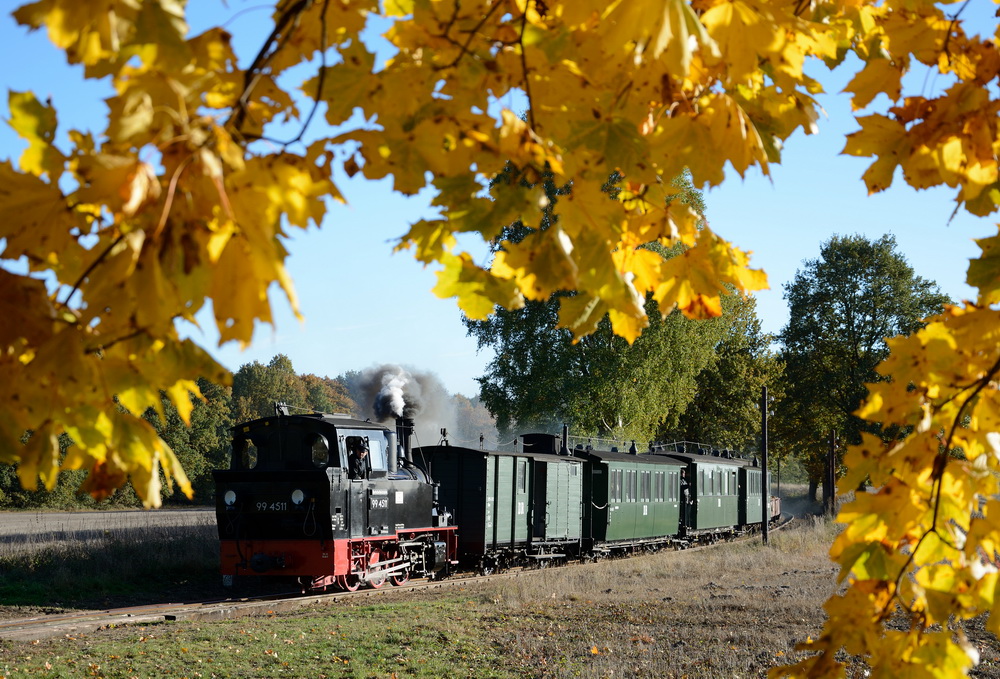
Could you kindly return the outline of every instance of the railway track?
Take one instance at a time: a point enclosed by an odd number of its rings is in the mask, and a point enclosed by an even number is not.
[[[39,615],[20,619],[0,620],[0,640],[28,642],[55,637],[72,637],[117,627],[179,621],[216,621],[248,616],[261,616],[292,612],[311,605],[331,605],[345,600],[381,597],[390,593],[460,587],[497,578],[519,577],[548,571],[547,569],[512,569],[499,574],[485,576],[468,574],[454,575],[442,580],[413,580],[401,586],[381,589],[365,589],[354,592],[302,593],[298,591],[254,597],[234,598],[188,603],[168,603],[98,610]],[[710,549],[735,542],[759,538],[758,534],[689,548],[685,551]],[[788,526],[792,519],[783,514],[781,522],[770,529],[774,533]],[[585,567],[589,564],[574,562],[563,567]]]

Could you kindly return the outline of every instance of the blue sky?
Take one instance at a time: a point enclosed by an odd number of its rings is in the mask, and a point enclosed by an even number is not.
[[[253,360],[266,362],[277,353],[289,355],[297,371],[331,376],[380,364],[397,363],[439,375],[448,391],[473,395],[490,353],[477,353],[474,340],[467,336],[455,301],[437,299],[431,291],[436,277],[406,253],[392,254],[392,242],[406,231],[409,223],[426,214],[429,195],[407,199],[392,193],[388,183],[338,177],[337,182],[349,205],[333,205],[321,229],[297,230],[288,246],[291,253],[288,264],[306,321],[295,321],[283,296],[273,295],[276,327],[258,326],[252,348],[242,352],[232,344],[218,349],[209,321],[187,331],[232,371]],[[848,95],[839,94],[852,75],[845,67],[831,73],[820,65],[812,71],[829,94],[818,97],[826,112],[816,136],[797,133],[786,144],[781,164],[770,166],[770,179],[753,169],[744,180],[731,171],[724,185],[707,191],[708,219],[714,231],[753,254],[752,265],[767,272],[772,289],[757,294],[759,315],[766,331],[778,332],[788,320],[782,288],[808,260],[818,257],[820,244],[835,234],[895,235],[900,250],[918,274],[937,282],[943,292],[958,300],[974,294],[964,283],[969,258],[980,254],[972,239],[996,234],[995,219],[959,214],[949,222],[954,206],[951,190],[915,191],[904,185],[899,172],[890,191],[869,197],[861,177],[871,160],[841,156],[845,135],[859,128],[852,117]],[[70,69],[41,32],[29,34],[5,14],[0,19],[0,61],[8,65],[0,82],[7,90],[32,90],[41,100],[50,96],[60,116],[60,133],[72,128],[99,129],[106,112],[102,99],[111,93],[107,83],[81,84],[81,69]],[[269,15],[266,11],[247,9],[227,26],[234,34],[253,29],[257,41],[263,38],[259,23]],[[16,160],[24,146],[8,126],[0,124],[0,159]],[[976,25],[993,31],[992,3],[971,3],[966,13]],[[222,4],[198,0],[194,29]],[[947,84],[921,73],[918,85],[925,92]],[[252,4],[231,0],[221,16],[233,16]],[[251,59],[255,41],[236,42],[242,60]],[[886,101],[877,98],[870,110],[880,110]],[[324,125],[319,115],[313,125]]]

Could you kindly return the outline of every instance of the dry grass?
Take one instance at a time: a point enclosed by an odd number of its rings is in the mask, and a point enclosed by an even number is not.
[[[825,556],[836,529],[830,523],[812,520],[802,528],[773,535],[767,548],[758,540],[706,550],[667,553],[541,573],[488,586],[480,594],[482,604],[493,611],[487,618],[494,627],[496,641],[532,676],[581,676],[734,677],[763,676],[768,668],[795,659],[794,644],[820,631],[823,621],[821,604],[835,588],[836,567]]]
[[[218,539],[214,523],[205,522],[186,526],[162,526],[152,518],[137,525],[134,519],[123,520],[106,524],[102,530],[77,530],[74,523],[33,534],[7,537],[0,544],[0,600],[4,605],[0,612],[1,617],[18,617],[39,609],[96,608],[171,600],[190,598],[218,589]]]

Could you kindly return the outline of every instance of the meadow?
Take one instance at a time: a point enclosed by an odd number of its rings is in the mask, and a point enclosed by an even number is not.
[[[796,527],[772,534],[767,547],[759,539],[702,550],[669,552],[558,569],[545,569],[475,585],[407,593],[388,589],[377,596],[302,609],[297,613],[205,623],[175,622],[110,629],[91,634],[28,643],[0,641],[0,676],[9,677],[414,677],[658,677],[673,678],[764,677],[768,669],[798,658],[795,644],[819,633],[823,622],[822,602],[837,588],[837,570],[825,554],[838,527],[829,521],[812,517],[797,520]],[[20,585],[36,584],[15,605],[2,607],[8,617],[29,611],[84,607],[99,601],[175,600],[207,591],[221,596],[213,553],[214,533],[210,525],[181,536],[142,531],[141,540],[110,536],[87,549],[47,546],[33,559],[24,551],[0,554],[5,604]],[[973,676],[1000,677],[996,639],[977,620],[966,627],[971,639],[979,646],[984,661]],[[863,664],[854,661],[851,674],[863,677]],[[44,599],[49,587],[59,598]]]

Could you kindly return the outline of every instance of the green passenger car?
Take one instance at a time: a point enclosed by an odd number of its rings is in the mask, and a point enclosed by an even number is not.
[[[740,470],[749,464],[748,460],[717,455],[696,453],[668,452],[662,455],[684,464],[690,497],[685,524],[687,536],[704,536],[725,535],[735,532],[740,521],[740,494],[739,490]]]
[[[584,491],[591,501],[584,509],[584,532],[591,549],[598,554],[619,549],[670,544],[680,531],[681,507],[680,477],[683,463],[661,456],[613,452],[576,450],[574,454],[586,461]]]
[[[739,518],[741,527],[747,527],[762,523],[763,518],[762,505],[763,498],[762,469],[758,466],[747,466],[740,469],[740,514]],[[771,483],[771,474],[769,473],[767,482]],[[768,519],[774,519],[774,516],[769,516]]]

